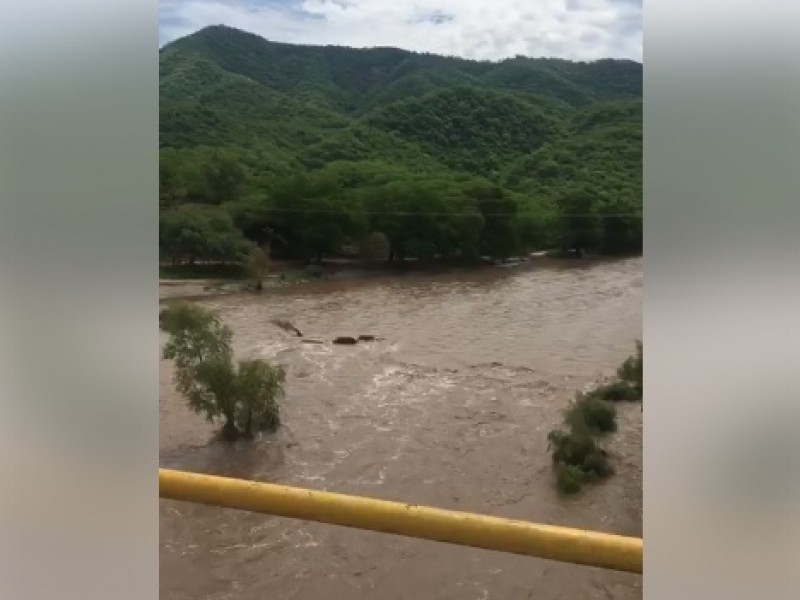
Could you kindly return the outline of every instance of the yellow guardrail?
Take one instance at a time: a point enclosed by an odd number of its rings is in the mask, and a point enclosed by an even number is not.
[[[163,498],[325,523],[487,549],[615,570],[641,573],[643,565],[643,543],[642,539],[429,507],[258,482],[164,469],[159,469],[159,495]]]

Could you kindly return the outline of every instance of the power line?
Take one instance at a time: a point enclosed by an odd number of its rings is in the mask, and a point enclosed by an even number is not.
[[[513,217],[526,214],[524,211],[520,213],[491,213],[469,212],[432,212],[410,211],[359,211],[352,214],[371,216],[371,215],[388,216],[457,216],[474,217],[478,216],[485,217]],[[629,212],[627,213],[559,213],[553,216],[560,217],[642,217],[642,212]],[[331,209],[290,209],[267,209],[267,213],[292,213],[315,214],[342,214],[346,211]]]

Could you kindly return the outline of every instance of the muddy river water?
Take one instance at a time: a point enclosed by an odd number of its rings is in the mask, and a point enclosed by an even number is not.
[[[467,272],[319,282],[256,295],[227,295],[200,300],[233,328],[237,353],[243,357],[262,357],[285,365],[288,374],[281,431],[252,443],[228,445],[210,442],[215,429],[188,410],[172,390],[170,364],[162,363],[160,410],[161,466],[260,480],[637,536],[641,535],[641,414],[637,405],[620,407],[619,430],[609,444],[617,475],[572,499],[559,498],[554,488],[546,435],[561,419],[561,411],[575,391],[615,370],[641,336],[642,260],[628,259],[616,261],[529,265]],[[160,549],[161,597],[167,599],[456,599],[625,599],[642,597],[640,576],[332,526],[162,500],[160,506]],[[307,344],[272,324],[273,319],[288,319],[308,337],[329,341],[336,336],[376,335],[380,340],[353,346]]]

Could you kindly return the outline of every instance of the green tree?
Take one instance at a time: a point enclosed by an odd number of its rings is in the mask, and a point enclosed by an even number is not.
[[[244,185],[245,173],[237,158],[229,154],[216,152],[209,159],[204,168],[204,176],[208,192],[208,201],[212,204],[219,204],[238,201]]]
[[[611,202],[607,202],[599,209],[600,229],[600,248],[602,252],[607,254],[638,253],[643,250],[643,228],[641,207],[631,201],[618,200]]]
[[[327,255],[337,253],[344,243],[363,234],[366,230],[366,223],[361,206],[352,196],[347,194],[337,180],[328,174],[309,175],[299,174],[275,184],[270,197],[270,222],[273,230],[279,235],[278,244],[289,256],[320,260]]]
[[[243,260],[248,254],[252,244],[246,240],[235,226],[229,214],[221,208],[198,205],[184,205],[179,207],[162,211],[160,216],[159,240],[162,257],[170,259],[173,263],[186,262],[193,264],[197,261],[234,262]]]
[[[493,258],[504,260],[516,253],[519,249],[519,240],[517,222],[517,204],[502,188],[492,185],[481,185],[473,188],[468,192],[476,201],[484,223],[481,235],[480,248],[481,252]]]
[[[557,238],[553,234],[553,213],[539,206],[525,206],[517,215],[516,226],[520,245],[528,251],[540,250],[551,247],[557,242]]]
[[[260,359],[239,361],[235,384],[235,390],[237,394],[236,415],[236,424],[239,431],[244,437],[252,437],[257,431],[275,431],[280,424],[278,400],[284,396],[285,372],[282,368],[273,366]]]
[[[159,170],[159,195],[161,208],[169,208],[188,203],[207,204],[211,203],[205,175],[206,151],[201,148],[188,150],[184,149],[165,148],[160,151]]]
[[[366,199],[371,228],[384,234],[389,242],[388,262],[402,261],[406,258],[430,259],[435,255],[440,238],[440,230],[436,212],[436,196],[430,188],[409,180],[398,180],[373,189]]]
[[[225,208],[231,216],[236,228],[240,230],[245,237],[259,246],[269,245],[275,238],[275,232],[273,231],[268,202],[263,196],[244,199],[238,202],[226,204]]]
[[[225,439],[234,440],[240,437],[251,437],[259,431],[273,431],[281,424],[278,400],[284,396],[285,371],[279,366],[274,366],[260,359],[233,362],[232,333],[213,313],[190,303],[174,303],[160,312],[160,328],[171,336],[163,349],[163,358],[175,360],[175,383],[178,390],[187,400],[190,408],[213,422],[219,418],[225,419],[222,432]]]
[[[594,195],[588,187],[580,187],[569,190],[558,198],[561,246],[563,250],[573,252],[580,257],[585,251],[594,249],[598,243],[599,223],[594,204]]]

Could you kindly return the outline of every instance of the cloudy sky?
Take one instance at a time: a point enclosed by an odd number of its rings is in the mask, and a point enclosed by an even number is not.
[[[160,44],[164,44],[209,25],[222,24],[255,33],[270,40],[306,44],[331,44],[357,47],[388,46],[477,59],[499,59],[516,55],[556,57],[579,60],[591,60],[599,58],[627,58],[642,61],[642,0],[160,0]]]

